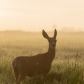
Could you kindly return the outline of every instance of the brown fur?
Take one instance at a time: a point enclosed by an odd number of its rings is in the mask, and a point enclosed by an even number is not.
[[[16,80],[16,84],[20,84],[20,83],[26,76],[31,77],[37,74],[38,75],[47,75],[51,68],[51,65],[53,60],[55,56],[55,50],[56,42],[56,38],[57,32],[55,28],[54,37],[52,38],[51,39],[43,29],[43,35],[49,42],[49,47],[48,52],[44,53],[45,54],[40,54],[33,56],[28,56],[30,57],[26,56],[22,56],[18,57],[13,60],[12,65],[14,72],[14,73]]]

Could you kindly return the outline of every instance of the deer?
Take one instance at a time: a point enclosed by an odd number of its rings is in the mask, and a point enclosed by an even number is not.
[[[43,37],[47,39],[49,43],[49,46],[48,51],[42,54],[38,54],[34,56],[20,56],[15,58],[12,63],[12,66],[15,78],[15,84],[20,84],[22,80],[23,81],[27,75],[27,77],[33,77],[35,75],[41,75],[46,76],[49,72],[51,68],[52,62],[55,57],[56,45],[57,39],[56,41],[57,31],[55,28],[54,32],[54,36],[53,37],[49,37],[47,33],[43,30],[42,33]]]

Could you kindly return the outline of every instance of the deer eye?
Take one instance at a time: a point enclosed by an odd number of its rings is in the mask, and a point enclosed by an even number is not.
[[[49,40],[47,41],[51,42],[53,41]]]
[[[57,42],[57,40],[54,41]]]

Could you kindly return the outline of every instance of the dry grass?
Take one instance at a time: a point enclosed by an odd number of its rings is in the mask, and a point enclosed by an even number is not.
[[[52,66],[51,70],[47,77],[44,78],[43,79],[41,75],[40,77],[36,76],[32,78],[26,78],[23,82],[22,84],[84,84],[84,65],[83,67],[84,61],[84,33],[68,33],[58,32],[57,40],[56,55],[54,60]],[[43,38],[41,32],[39,33],[31,33],[33,34],[26,32],[20,32],[20,33],[15,32],[9,33],[11,32],[0,32],[0,84],[13,84],[15,79],[14,78],[14,77],[11,64],[12,61],[15,57],[24,55],[29,56],[31,56],[39,53],[43,53],[47,51],[48,49],[48,44],[47,40]],[[51,36],[54,34],[51,32],[50,31],[49,36]],[[78,56],[77,54],[78,51]]]

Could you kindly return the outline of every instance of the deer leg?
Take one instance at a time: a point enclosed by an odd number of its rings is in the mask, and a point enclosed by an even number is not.
[[[21,74],[20,73],[19,78],[16,83],[16,84],[20,84],[20,83],[25,77],[25,76]]]
[[[15,72],[15,81],[17,82],[19,75],[19,74]]]
[[[18,72],[16,68],[13,68],[14,72],[15,80],[17,82],[19,76]]]

